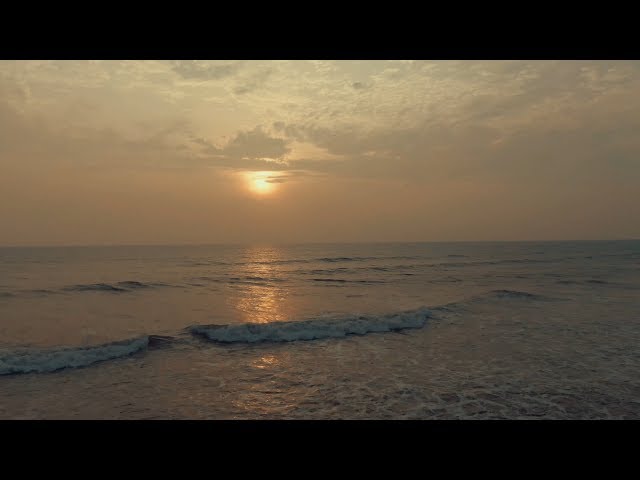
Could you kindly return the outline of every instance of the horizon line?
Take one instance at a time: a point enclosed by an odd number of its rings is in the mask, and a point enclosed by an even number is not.
[[[607,242],[640,241],[640,237],[634,238],[590,239],[555,239],[533,240],[431,240],[409,241],[337,241],[293,242],[289,243],[283,242],[253,242],[249,243],[233,242],[209,243],[123,243],[101,244],[26,244],[22,245],[10,244],[4,245],[0,243],[0,248],[106,248],[129,247],[212,247],[231,246],[235,247],[260,246],[289,246],[312,245],[343,245],[388,244],[432,244],[455,243],[563,243],[586,242]]]

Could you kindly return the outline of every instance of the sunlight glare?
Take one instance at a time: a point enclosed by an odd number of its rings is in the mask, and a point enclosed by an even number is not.
[[[249,189],[254,193],[261,195],[266,195],[272,193],[275,189],[276,184],[269,181],[272,177],[271,172],[253,172],[247,175],[247,180]]]

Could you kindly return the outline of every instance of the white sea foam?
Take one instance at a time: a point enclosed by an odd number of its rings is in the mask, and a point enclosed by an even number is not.
[[[65,368],[74,368],[87,366],[97,362],[113,359],[129,355],[147,347],[149,343],[149,337],[146,336],[102,345],[81,348],[77,347],[38,350],[34,349],[26,349],[18,351],[0,351],[0,375],[24,373],[40,373],[51,372]]]
[[[225,343],[287,342],[301,340],[308,340],[343,337],[350,335],[363,335],[369,333],[394,331],[412,328],[422,328],[430,314],[428,309],[423,308],[413,311],[377,316],[351,316],[336,318],[321,318],[299,321],[264,323],[266,324],[248,323],[233,325],[210,325],[194,326],[189,329],[193,334],[200,335],[210,340]]]

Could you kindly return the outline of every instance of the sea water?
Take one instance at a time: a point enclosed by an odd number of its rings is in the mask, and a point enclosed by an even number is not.
[[[553,418],[640,418],[640,241],[598,242],[331,244],[278,246],[161,246],[0,248],[0,418],[193,418],[197,419],[292,418],[312,419]]]

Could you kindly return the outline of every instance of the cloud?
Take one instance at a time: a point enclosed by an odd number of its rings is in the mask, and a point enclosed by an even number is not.
[[[308,158],[291,162],[292,166],[344,176],[378,177],[433,181],[449,178],[503,179],[522,182],[543,181],[547,178],[560,178],[574,182],[590,176],[600,175],[623,180],[624,176],[637,179],[640,174],[640,141],[634,133],[640,130],[640,105],[627,110],[612,108],[605,103],[584,103],[564,115],[534,115],[530,121],[522,121],[521,125],[508,128],[482,121],[486,117],[477,111],[465,121],[450,125],[425,122],[409,128],[363,130],[357,126],[335,129],[306,126],[285,125],[280,131],[299,141],[306,141],[338,157],[339,161],[324,161]]]
[[[272,73],[272,69],[264,69],[243,79],[240,82],[233,90],[234,93],[238,95],[243,95],[251,92],[261,87],[267,80]]]
[[[230,140],[224,148],[220,150],[220,153],[227,156],[239,158],[248,158],[252,159],[265,158],[277,159],[281,158],[291,150],[288,148],[286,139],[272,137],[259,126],[249,131],[238,132],[235,137]]]
[[[101,160],[114,166],[176,164],[276,171],[292,168],[341,176],[429,179],[476,175],[525,179],[554,174],[570,175],[571,169],[589,172],[636,175],[640,102],[636,93],[640,87],[640,62],[319,62],[215,62],[179,61],[122,70],[122,75],[132,73],[162,78],[162,66],[171,79],[174,71],[184,78],[225,81],[220,83],[183,87],[195,96],[181,97],[171,115],[194,115],[186,125],[174,124],[175,118],[166,119],[133,135],[130,117],[153,106],[158,113],[169,111],[151,97],[118,117],[107,117],[106,129],[90,119],[76,118],[74,128],[64,128],[67,110],[51,111],[46,122],[35,108],[49,109],[44,87],[11,81],[6,69],[0,103],[0,150],[43,155],[48,153],[80,163]],[[221,125],[236,132],[226,144],[213,144],[206,136],[216,136]],[[105,96],[99,111],[122,109],[126,102],[113,106],[110,96]],[[30,113],[18,108],[27,101],[27,90],[34,109]],[[37,68],[27,64],[31,83],[37,80]],[[259,126],[247,130],[246,125],[271,125],[270,131]],[[216,115],[217,126],[211,129],[207,123]],[[91,76],[103,65],[92,65]],[[71,70],[79,74],[83,71],[78,64]],[[260,95],[245,95],[260,88]],[[304,151],[304,145],[313,147],[310,153]],[[78,117],[90,115],[79,110]]]
[[[640,177],[640,62],[603,61],[375,62],[252,62],[0,62],[0,210],[4,224],[33,226],[33,238],[48,238],[47,215],[59,213],[61,224],[85,203],[115,219],[128,215],[139,202],[161,202],[162,210],[148,210],[157,220],[159,240],[175,232],[211,228],[209,239],[224,239],[227,229],[206,220],[213,205],[250,239],[253,225],[272,214],[282,214],[277,233],[284,238],[302,231],[338,241],[347,227],[357,239],[374,239],[374,224],[380,237],[397,230],[399,238],[432,238],[436,231],[451,238],[530,237],[565,235],[635,234],[639,225],[633,209]],[[266,173],[265,181],[288,185],[270,200],[281,203],[278,209],[256,211],[256,200],[246,196],[241,183],[227,181],[244,170]],[[133,199],[115,209],[116,189]],[[190,212],[207,212],[197,221],[180,223]],[[29,197],[32,203],[18,215],[19,199]],[[132,215],[131,225],[137,228],[143,215]],[[173,222],[168,224],[164,215],[173,210]],[[87,226],[97,217],[87,210]],[[101,181],[104,196],[95,190]],[[583,229],[573,230],[577,218]],[[298,212],[294,226],[290,212]]]
[[[220,64],[211,64],[206,62],[194,61],[187,61],[181,60],[179,61],[174,61],[172,67],[173,71],[180,75],[184,79],[211,80],[217,80],[234,75],[239,70],[241,66],[240,62]]]
[[[266,179],[266,182],[271,183],[284,183],[289,181],[304,178],[324,176],[322,174],[315,172],[308,171],[304,170],[288,170],[282,173],[277,173],[273,176]]]

